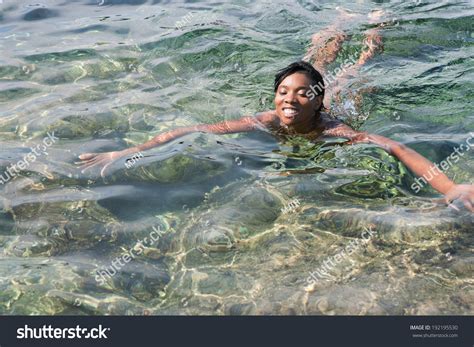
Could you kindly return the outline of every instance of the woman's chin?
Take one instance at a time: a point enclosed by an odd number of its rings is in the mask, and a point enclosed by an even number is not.
[[[296,122],[296,118],[295,117],[281,116],[280,118],[283,124],[284,123],[286,125],[291,125],[295,123]]]

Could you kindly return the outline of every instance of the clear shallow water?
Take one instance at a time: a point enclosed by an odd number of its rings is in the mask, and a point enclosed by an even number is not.
[[[80,153],[120,149],[143,142],[160,132],[178,126],[229,119],[272,108],[272,82],[275,71],[305,54],[311,35],[333,22],[338,4],[360,14],[382,6],[395,20],[382,31],[386,50],[363,68],[363,79],[354,81],[351,89],[373,87],[373,93],[364,95],[363,117],[348,117],[347,122],[403,142],[438,163],[473,132],[473,3],[460,1],[338,2],[221,2],[169,3],[136,0],[29,1],[4,1],[0,6],[0,164],[3,173],[52,132],[59,138],[32,163],[1,185],[0,246],[0,313],[5,314],[473,314],[473,216],[432,204],[430,198],[439,196],[427,188],[417,195],[409,188],[414,179],[402,165],[382,151],[369,146],[311,145],[297,138],[283,143],[264,133],[229,135],[193,134],[148,152],[131,170],[118,163],[113,174],[102,180],[94,172],[82,174],[74,163]],[[354,240],[360,238],[366,227],[376,231],[376,235],[331,271],[331,279],[308,286],[307,277]],[[157,229],[160,237],[104,282],[96,274]],[[352,39],[344,45],[338,63],[360,49],[367,20],[357,19],[343,24]],[[469,152],[447,172],[458,182],[473,182],[473,152]],[[298,206],[289,212],[280,211],[297,198]]]

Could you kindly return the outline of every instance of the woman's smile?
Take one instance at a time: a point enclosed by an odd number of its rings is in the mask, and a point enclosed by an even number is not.
[[[283,115],[287,118],[293,120],[299,113],[299,112],[298,108],[292,107],[284,107],[282,108],[283,112]]]

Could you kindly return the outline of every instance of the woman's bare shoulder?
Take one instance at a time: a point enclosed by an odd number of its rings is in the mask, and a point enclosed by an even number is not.
[[[267,128],[274,128],[279,127],[280,123],[280,120],[275,110],[268,110],[270,111],[264,111],[259,113],[254,117]]]
[[[330,129],[343,125],[345,125],[342,121],[334,117],[327,113],[323,112],[321,112],[320,115],[320,125],[326,129]]]
[[[323,129],[324,129],[322,133],[324,136],[337,137],[342,137],[351,139],[355,137],[364,134],[355,130],[340,120],[326,113],[321,113],[321,125]]]
[[[279,118],[275,110],[269,110],[267,111],[260,112],[255,116],[259,121],[264,122],[272,122],[279,119]]]

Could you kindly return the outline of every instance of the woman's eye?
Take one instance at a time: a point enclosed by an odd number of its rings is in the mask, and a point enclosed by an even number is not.
[[[287,92],[283,90],[284,91],[280,91],[279,94],[281,95],[285,95]]]

